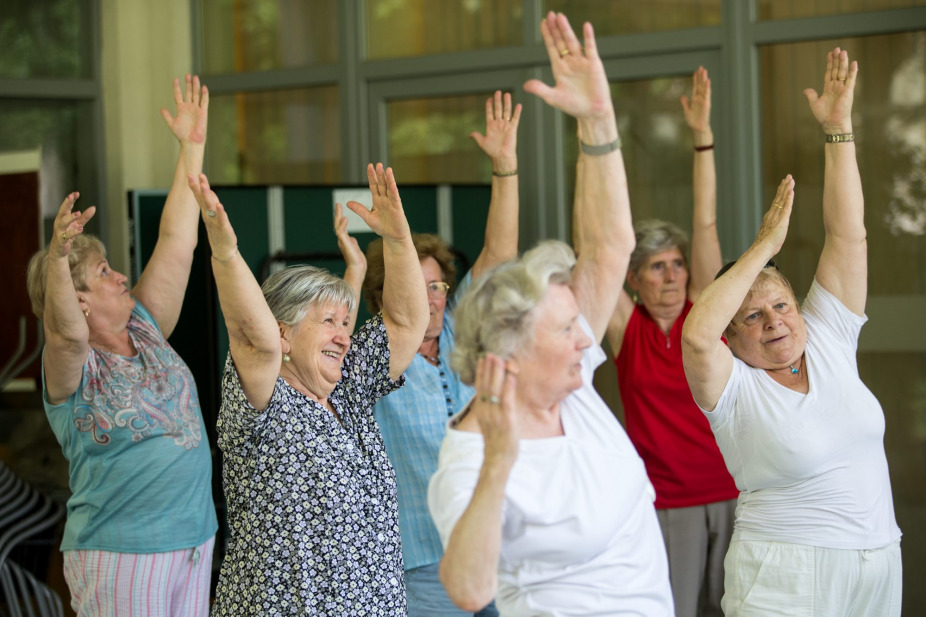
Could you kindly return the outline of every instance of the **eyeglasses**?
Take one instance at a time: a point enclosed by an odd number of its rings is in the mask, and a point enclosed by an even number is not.
[[[435,298],[444,297],[446,296],[451,286],[445,282],[436,281],[427,284],[427,289],[428,295]]]

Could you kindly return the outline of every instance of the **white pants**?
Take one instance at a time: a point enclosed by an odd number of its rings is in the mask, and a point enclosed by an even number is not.
[[[725,559],[725,594],[721,603],[726,617],[899,617],[901,613],[902,571],[900,540],[881,548],[868,550],[833,549],[779,542],[733,541]]]

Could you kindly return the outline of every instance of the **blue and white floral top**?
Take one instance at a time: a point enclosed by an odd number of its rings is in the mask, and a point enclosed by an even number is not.
[[[266,615],[406,615],[406,607],[395,476],[372,412],[373,403],[405,382],[390,380],[388,339],[381,316],[375,316],[354,334],[342,367],[342,377],[328,398],[339,417],[279,379],[266,410],[256,411],[245,398],[234,364],[229,356],[222,385],[223,402],[218,421],[218,443],[224,454],[223,474],[230,536],[229,549],[221,569],[213,616]]]

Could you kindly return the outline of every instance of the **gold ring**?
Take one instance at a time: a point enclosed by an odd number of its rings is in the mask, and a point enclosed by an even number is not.
[[[846,78],[837,78],[837,81],[844,82],[848,79]]]
[[[480,396],[480,401],[484,403],[488,401],[488,396],[484,394]]]
[[[559,52],[561,56],[561,57],[565,57],[567,55],[571,53],[570,50],[566,49],[564,49]]]
[[[783,206],[777,203],[774,203],[773,201],[773,206],[779,209],[783,209]]]
[[[67,234],[67,232],[64,232],[61,234],[61,238],[65,241],[69,240],[68,239]]]

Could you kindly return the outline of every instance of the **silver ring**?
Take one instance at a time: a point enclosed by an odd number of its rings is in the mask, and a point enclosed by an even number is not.
[[[216,215],[216,211],[214,210],[207,210],[207,216],[211,217],[209,218],[214,218]]]
[[[494,404],[500,404],[501,400],[498,396],[492,394],[489,398],[489,403]]]

